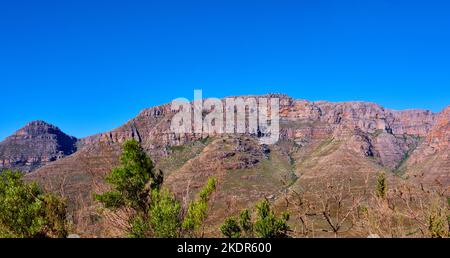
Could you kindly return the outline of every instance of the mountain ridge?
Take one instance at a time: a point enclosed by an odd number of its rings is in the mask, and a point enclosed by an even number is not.
[[[219,205],[215,208],[212,217],[219,221],[225,216],[231,215],[233,210],[243,208],[262,198],[275,198],[287,188],[283,182],[288,182],[288,189],[304,189],[308,184],[318,182],[327,177],[347,178],[357,185],[369,180],[374,180],[379,171],[386,171],[391,176],[401,175],[406,179],[425,172],[427,183],[439,180],[444,184],[450,184],[447,132],[449,123],[450,107],[439,113],[423,110],[413,110],[397,111],[386,109],[376,103],[358,102],[336,102],[296,100],[285,95],[280,97],[280,140],[274,145],[260,145],[256,134],[227,134],[211,136],[204,134],[175,134],[170,131],[170,122],[175,113],[168,104],[145,109],[123,125],[111,130],[77,140],[78,150],[72,154],[44,165],[26,175],[27,180],[37,181],[49,191],[55,191],[68,198],[72,212],[80,212],[79,202],[84,203],[83,211],[94,216],[97,205],[92,200],[92,193],[100,191],[105,187],[103,177],[113,167],[117,165],[122,143],[131,138],[137,139],[159,168],[165,173],[165,185],[181,198],[188,192],[191,197],[205,181],[208,176],[218,177],[219,187],[217,197]],[[110,236],[107,230],[108,226],[103,227],[96,223],[89,223],[81,229],[88,234]],[[227,203],[233,203],[234,209],[222,206]],[[440,148],[435,147],[435,141],[440,142]]]
[[[346,116],[347,120],[345,122],[354,127],[362,128],[365,133],[369,132],[374,133],[372,129],[379,130],[386,130],[386,119],[399,120],[403,123],[411,122],[412,124],[405,126],[394,125],[396,132],[393,134],[401,134],[403,133],[425,137],[426,133],[434,122],[434,119],[447,109],[437,113],[424,109],[417,109],[395,110],[385,108],[376,103],[363,101],[342,101],[338,102],[322,101],[310,101],[302,99],[294,99],[285,94],[277,94],[270,93],[262,95],[254,95],[232,96],[225,98],[248,97],[278,97],[281,101],[280,114],[282,119],[288,120],[302,119],[313,116],[318,120],[326,118],[328,122],[339,124],[338,120],[342,119],[342,115]],[[106,132],[99,133],[78,139],[68,135],[77,146],[85,146],[97,142],[122,142],[126,139],[131,138],[135,138],[139,141],[141,141],[140,133],[134,125],[144,118],[156,118],[170,112],[170,102],[157,106],[143,109],[138,115],[128,121],[123,125]],[[21,164],[34,163],[40,163],[36,157],[27,157],[26,161],[19,159],[14,160],[5,158],[6,153],[0,151],[0,159],[4,160],[0,164],[4,168],[15,168],[15,163],[21,168]],[[29,123],[12,135],[6,138],[0,145],[0,150],[8,149],[2,146],[6,142],[11,142],[11,138],[18,137],[30,124],[39,124],[44,127],[48,127],[60,132],[65,135],[60,129],[41,120],[37,120]],[[351,116],[362,117],[369,112],[375,112],[377,117],[380,113],[382,116],[375,122],[381,124],[374,124],[373,121],[369,121],[370,126],[364,125],[364,121],[348,121]],[[42,160],[45,164],[54,160],[71,154],[77,150],[76,146],[73,150],[63,150],[63,154],[59,157],[49,157],[48,160]],[[166,139],[165,144],[181,144],[189,139],[177,139]],[[312,112],[306,112],[301,108],[309,108],[321,112],[325,111],[323,115]],[[415,124],[414,116],[420,116],[425,125],[417,125],[417,120]],[[343,114],[343,112],[351,112],[356,109],[360,112],[356,114]],[[29,166],[28,171],[31,171],[42,165]],[[395,122],[390,122],[387,130],[391,130],[390,125]]]

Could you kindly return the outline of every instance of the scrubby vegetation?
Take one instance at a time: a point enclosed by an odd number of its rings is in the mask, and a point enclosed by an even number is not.
[[[182,225],[183,230],[188,233],[189,236],[198,236],[200,229],[204,226],[204,222],[207,218],[208,206],[208,202],[210,197],[212,193],[216,188],[216,180],[213,178],[209,178],[207,183],[204,187],[200,192],[198,200],[191,202],[188,207],[187,212],[184,218]],[[201,231],[200,236],[203,236],[203,231]]]
[[[63,199],[51,193],[45,193],[34,183],[25,183],[22,178],[22,173],[7,170],[0,173],[0,237],[17,238],[32,238],[55,237],[65,237],[67,234],[66,205]]]
[[[386,177],[384,172],[381,172],[378,177],[377,180],[376,189],[376,193],[377,197],[381,198],[385,198],[386,196],[387,185],[386,181]]]
[[[289,219],[289,214],[285,212],[278,218],[270,208],[270,204],[267,200],[263,200],[256,205],[256,213],[257,217],[254,224],[251,219],[250,212],[247,210],[241,211],[239,223],[235,217],[228,217],[220,228],[221,231],[224,236],[230,238],[236,238],[241,237],[242,232],[246,237],[251,237],[255,236],[263,238],[284,238],[288,236],[289,227],[287,223]]]
[[[324,179],[322,183],[325,187],[311,185],[308,189],[301,192],[289,191],[283,199],[288,210],[293,212],[295,228],[291,234],[296,237],[306,237],[325,236],[346,237],[350,236],[357,237],[375,236],[380,237],[427,237],[436,238],[449,237],[450,217],[449,207],[447,203],[448,189],[439,185],[427,187],[417,182],[412,183],[403,181],[397,183],[390,188],[388,187],[386,174],[380,173],[375,182],[375,187],[368,185],[363,187],[353,186],[351,180]]]
[[[120,224],[120,231],[124,236],[140,238],[148,237],[165,238],[219,236],[230,238],[244,238],[329,237],[417,237],[446,238],[450,236],[450,204],[449,189],[437,183],[433,186],[421,184],[419,177],[412,181],[402,180],[393,174],[382,172],[365,180],[364,184],[352,182],[352,178],[322,177],[296,188],[286,179],[286,189],[257,203],[253,208],[241,210],[244,206],[231,210],[226,216],[214,214],[214,219],[221,218],[222,224],[210,220],[214,211],[211,207],[214,202],[217,183],[216,178],[209,178],[204,186],[199,189],[197,195],[175,196],[164,184],[164,173],[155,167],[152,161],[136,140],[128,140],[123,145],[119,166],[112,168],[105,178],[109,188],[94,194],[94,199],[98,201],[95,205],[102,208],[98,211],[107,225]],[[0,173],[0,237],[30,238],[45,237],[66,237],[71,228],[67,220],[66,201],[56,194],[44,192],[37,184],[24,181],[22,173],[5,170]],[[110,214],[120,214],[120,220],[110,221]],[[227,185],[220,185],[221,194],[226,193]],[[226,177],[235,176],[229,172]],[[240,176],[235,181],[242,180]]]
[[[169,190],[162,188],[163,178],[163,172],[160,170],[156,171],[151,160],[146,154],[137,141],[133,140],[129,140],[124,143],[122,153],[120,159],[121,165],[113,169],[110,174],[106,177],[106,181],[111,185],[112,190],[99,194],[95,194],[95,199],[102,203],[104,207],[110,210],[122,209],[128,211],[128,236],[140,238],[145,237],[160,237],[203,236],[202,225],[208,214],[208,203],[211,195],[214,191],[216,186],[216,180],[213,178],[209,178],[207,183],[200,193],[198,199],[191,202],[184,208]]]

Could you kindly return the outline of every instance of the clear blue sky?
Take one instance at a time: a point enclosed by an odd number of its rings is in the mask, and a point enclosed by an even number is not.
[[[0,1],[0,140],[31,120],[41,119],[57,125],[67,133],[80,137],[111,129],[122,124],[144,108],[168,102],[177,97],[192,98],[194,88],[201,88],[206,96],[221,97],[231,95],[276,92],[286,93],[296,98],[337,101],[358,100],[372,101],[392,109],[423,108],[438,111],[450,104],[450,1],[363,0],[255,1],[169,1],[113,1],[80,0],[74,1],[15,1]]]

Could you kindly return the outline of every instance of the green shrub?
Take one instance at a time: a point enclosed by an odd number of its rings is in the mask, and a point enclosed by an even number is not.
[[[150,211],[150,224],[152,228],[154,237],[172,238],[178,237],[180,233],[181,220],[180,217],[181,205],[168,190],[164,190],[160,191],[154,190],[152,196],[152,205]]]
[[[159,190],[163,180],[163,175],[161,171],[155,171],[152,161],[146,154],[140,145],[136,140],[132,139],[125,142],[123,146],[122,153],[120,157],[121,165],[112,169],[111,173],[106,177],[106,181],[112,186],[112,190],[101,194],[95,194],[94,198],[102,203],[106,208],[113,209],[124,207],[130,208],[136,212],[129,221],[130,227],[129,237],[145,237],[150,235],[150,225],[148,220],[151,202],[151,194],[152,190]]]
[[[253,237],[253,224],[251,220],[251,218],[250,211],[246,209],[241,212],[239,217],[240,217],[239,223],[240,227],[247,237]]]
[[[270,205],[267,200],[263,200],[256,205],[257,217],[255,223],[252,222],[251,216],[249,210],[244,210],[240,213],[239,224],[234,217],[227,218],[220,229],[222,233],[225,237],[241,237],[243,231],[247,237],[252,237],[255,235],[261,238],[283,238],[288,237],[288,233],[290,229],[287,223],[289,219],[289,214],[285,212],[279,217],[276,216],[274,212],[270,209]]]
[[[147,237],[162,237],[166,238],[183,236],[184,233],[194,234],[203,225],[204,221],[207,217],[208,203],[210,196],[215,189],[216,185],[215,179],[209,178],[207,183],[201,191],[199,195],[199,199],[189,204],[184,219],[181,205],[169,191],[165,189],[161,189],[163,181],[163,175],[162,171],[156,171],[151,160],[146,154],[137,141],[133,140],[129,140],[124,143],[122,153],[120,159],[121,165],[113,169],[110,174],[106,177],[106,181],[111,185],[112,190],[104,193],[94,195],[95,199],[99,201],[108,209],[114,209],[124,207],[131,209],[133,214],[129,221],[129,236],[138,238]]]
[[[287,233],[289,230],[289,226],[286,224],[289,219],[289,213],[283,213],[281,218],[277,218],[273,211],[271,211],[269,202],[266,199],[256,205],[258,217],[254,224],[254,228],[256,235],[262,238],[282,238],[287,237]]]
[[[236,218],[232,217],[230,217],[226,219],[224,223],[220,228],[222,234],[228,238],[239,238],[241,235],[241,229],[238,223]]]
[[[376,196],[384,199],[386,196],[387,189],[386,176],[384,172],[381,172],[378,176],[376,186]]]
[[[155,171],[152,161],[146,154],[137,141],[133,139],[127,141],[124,143],[122,153],[120,158],[121,166],[112,169],[111,173],[106,177],[106,181],[113,187],[112,191],[106,192],[95,196],[96,199],[104,204],[108,208],[119,208],[125,206],[132,208],[141,215],[147,215],[149,210],[149,198],[152,189],[158,189],[162,183],[163,179],[162,171]]]
[[[0,174],[0,237],[26,238],[47,237],[67,237],[66,204],[61,198],[53,194],[45,193],[34,183],[25,183],[22,179],[22,174],[18,172],[4,171]]]
[[[216,188],[216,179],[212,178],[209,178],[206,185],[202,189],[199,195],[199,199],[190,203],[188,207],[186,215],[183,221],[182,226],[185,231],[186,232],[191,235],[195,235],[196,231],[200,229],[204,222],[207,217],[208,206],[208,202],[211,195]]]

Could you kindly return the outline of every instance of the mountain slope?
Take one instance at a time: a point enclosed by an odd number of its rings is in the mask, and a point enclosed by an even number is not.
[[[42,121],[34,121],[29,123],[24,127],[17,131],[0,143],[0,169],[10,168],[17,169],[28,172],[51,162],[62,158],[75,152],[77,139],[74,137],[69,136],[64,133],[57,127]]]
[[[341,102],[335,103],[322,101],[312,102],[304,100],[295,100],[285,95],[268,95],[259,97],[275,96],[280,98],[280,140],[274,145],[259,145],[257,135],[246,134],[242,135],[235,134],[210,136],[199,134],[174,134],[169,129],[174,113],[168,104],[144,110],[124,125],[117,129],[78,140],[79,150],[74,154],[46,165],[27,175],[28,180],[37,180],[49,190],[59,192],[71,199],[71,208],[74,213],[83,211],[88,219],[96,216],[96,204],[92,202],[92,193],[106,189],[102,177],[117,163],[121,144],[127,139],[135,137],[165,174],[165,184],[181,198],[192,198],[209,175],[217,177],[219,182],[216,200],[209,223],[212,229],[217,229],[218,223],[225,217],[243,208],[252,206],[260,198],[278,199],[287,189],[303,189],[311,183],[322,182],[322,178],[333,177],[350,180],[357,186],[372,182],[380,171],[409,174],[426,173],[430,166],[429,181],[439,177],[445,182],[449,182],[448,150],[448,127],[449,109],[438,114],[423,110],[397,111],[386,109],[374,103],[360,102]],[[107,226],[102,227],[96,222],[89,219],[89,223],[84,223],[81,231],[86,234],[111,236]]]
[[[402,168],[408,175],[415,176],[419,176],[425,180],[430,182],[436,180],[445,185],[450,185],[450,107],[448,107],[438,114],[438,115],[435,123],[419,146],[413,152]]]
[[[137,139],[155,162],[156,166],[165,172],[165,185],[178,195],[180,199],[192,198],[209,176],[215,176],[218,180],[218,190],[215,196],[216,203],[213,208],[210,218],[211,229],[217,229],[218,224],[224,217],[235,213],[242,208],[251,207],[260,198],[277,199],[288,189],[295,190],[325,187],[325,182],[330,178],[341,180],[350,180],[354,186],[363,188],[371,185],[380,171],[392,172],[411,179],[423,178],[425,183],[433,183],[437,178],[442,184],[450,185],[449,133],[450,107],[439,113],[422,110],[397,111],[386,109],[374,103],[362,102],[336,102],[295,100],[286,95],[274,94],[259,97],[280,97],[280,139],[275,145],[260,145],[256,134],[228,134],[211,136],[200,134],[175,134],[170,131],[170,122],[175,113],[168,104],[146,109],[122,126],[113,130],[77,140],[60,132],[56,127],[40,122],[33,122],[0,144],[2,165],[32,171],[25,178],[37,181],[48,190],[58,192],[69,199],[69,207],[81,234],[95,236],[111,236],[110,227],[94,219],[97,215],[97,204],[92,201],[92,194],[107,189],[102,177],[117,165],[122,142],[131,138]],[[75,143],[79,147],[75,153]]]

